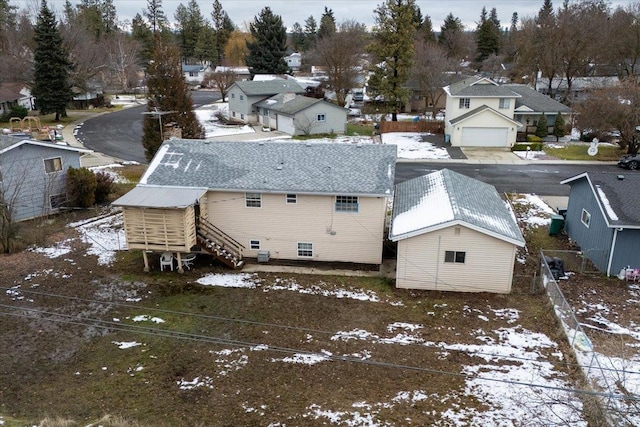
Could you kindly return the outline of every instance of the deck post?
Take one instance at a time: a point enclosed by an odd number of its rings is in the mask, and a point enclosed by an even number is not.
[[[149,272],[150,270],[149,263],[148,259],[147,252],[143,250],[142,252],[143,256],[144,263],[145,267],[144,268],[144,272]]]
[[[181,258],[181,253],[179,252],[177,252],[177,255],[178,273],[183,274],[184,272],[184,271]]]

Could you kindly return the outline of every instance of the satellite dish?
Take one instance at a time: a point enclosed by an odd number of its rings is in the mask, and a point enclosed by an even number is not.
[[[590,146],[587,151],[588,153],[588,155],[593,156],[597,155],[598,151],[598,150],[597,146]]]

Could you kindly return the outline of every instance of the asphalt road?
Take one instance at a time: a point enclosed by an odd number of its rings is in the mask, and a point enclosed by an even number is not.
[[[477,164],[446,162],[414,162],[410,163],[397,163],[395,178],[396,183],[445,168],[455,171],[495,186],[499,193],[507,192],[528,193],[549,196],[568,196],[570,187],[566,185],[561,185],[560,181],[587,171],[591,172],[604,171],[615,172],[620,170],[616,165],[604,164],[536,164],[522,165],[500,164]]]
[[[85,147],[104,154],[124,160],[142,163],[147,163],[142,144],[142,126],[143,114],[146,110],[146,105],[134,106],[115,112],[98,116],[89,120],[77,127],[76,137]],[[191,93],[195,108],[213,102],[220,99],[220,93],[208,91],[193,91]]]

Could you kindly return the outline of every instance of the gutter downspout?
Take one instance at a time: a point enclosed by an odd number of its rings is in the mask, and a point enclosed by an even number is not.
[[[436,260],[436,269],[435,282],[435,286],[436,290],[438,289],[438,285],[439,267],[439,260],[441,241],[441,236],[438,236],[438,248]]]
[[[607,267],[607,276],[611,276],[611,265],[613,260],[613,256],[617,240],[618,228],[614,228],[614,234],[611,246],[610,251],[609,259]]]

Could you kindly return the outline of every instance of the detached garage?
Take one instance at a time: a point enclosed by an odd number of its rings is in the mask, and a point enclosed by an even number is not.
[[[449,170],[443,170],[400,183],[395,187],[393,211],[389,238],[398,243],[397,252],[396,287],[402,288],[446,291],[510,293],[515,260],[518,247],[523,247],[525,242],[512,212],[493,186]]]
[[[516,141],[517,129],[522,125],[497,111],[485,105],[478,108],[456,118],[451,120],[450,131],[451,129],[450,139],[452,146],[467,147],[482,147],[511,148]]]

